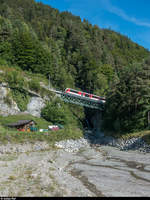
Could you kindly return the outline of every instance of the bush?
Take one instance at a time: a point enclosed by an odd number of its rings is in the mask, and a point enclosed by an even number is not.
[[[7,66],[8,65],[6,60],[5,60],[1,58],[0,59],[0,65],[5,66]]]
[[[20,73],[15,70],[10,70],[6,72],[5,76],[5,80],[9,85],[10,87],[17,88],[22,88],[24,85],[24,78]]]
[[[29,102],[29,98],[30,98],[28,94],[26,94],[28,93],[24,91],[20,91],[16,89],[13,89],[12,91],[12,95],[13,99],[17,104],[17,105],[20,110],[21,111],[25,111],[27,109],[27,105]]]
[[[28,83],[29,85],[29,89],[35,91],[35,92],[39,92],[40,90],[40,85],[38,81],[36,80],[32,80]]]
[[[76,124],[76,122],[77,122],[75,118],[71,112],[68,106],[69,105],[67,105],[58,98],[57,100],[56,98],[56,100],[52,102],[48,102],[46,106],[42,109],[41,114],[42,117],[48,121],[51,121],[53,123],[59,123],[64,125],[69,124]]]

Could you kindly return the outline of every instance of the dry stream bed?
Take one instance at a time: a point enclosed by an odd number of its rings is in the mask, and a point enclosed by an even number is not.
[[[76,152],[68,152],[63,149],[49,149],[40,151],[36,151],[12,153],[4,153],[0,154],[0,196],[58,196],[65,197],[72,196],[80,197],[84,196],[97,197],[130,196],[150,196],[150,153],[140,153],[136,151],[121,151],[114,147],[106,146],[103,145],[99,147],[91,147],[87,145],[81,148]]]

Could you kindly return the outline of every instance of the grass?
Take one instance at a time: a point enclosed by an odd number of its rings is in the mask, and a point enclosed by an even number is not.
[[[33,119],[38,124],[38,128],[48,128],[48,124],[49,125],[51,124],[45,120],[41,118],[34,117],[30,115],[14,115],[16,116],[12,116],[4,117],[0,116],[0,141],[2,144],[6,144],[9,142],[8,141],[12,143],[22,143],[29,142],[33,143],[37,141],[45,141],[49,144],[53,145],[56,141],[59,141],[67,139],[77,139],[81,137],[83,137],[83,132],[79,129],[76,127],[72,127],[72,125],[64,127],[64,129],[61,129],[57,131],[48,131],[47,134],[45,134],[41,132],[21,132],[14,129],[11,129],[4,126],[5,125],[9,123],[15,122],[22,119]]]
[[[35,117],[29,114],[21,114],[17,115],[10,115],[6,117],[2,116],[0,116],[0,124],[4,127],[0,127],[4,130],[8,129],[6,127],[6,125],[10,123],[14,123],[20,120],[33,120],[37,123],[37,127],[39,128],[43,128],[44,129],[48,128],[48,125],[52,124],[51,123],[47,121],[42,118]]]

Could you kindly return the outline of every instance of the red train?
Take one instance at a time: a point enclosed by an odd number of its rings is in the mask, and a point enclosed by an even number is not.
[[[89,98],[93,100],[100,101],[104,103],[106,102],[106,99],[103,97],[102,97],[92,94],[87,93],[80,91],[75,90],[70,88],[66,88],[65,91],[65,93],[75,95],[84,97]]]

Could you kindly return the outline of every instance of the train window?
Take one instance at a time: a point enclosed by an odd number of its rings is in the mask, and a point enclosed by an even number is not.
[[[93,98],[97,99],[101,99],[97,96],[93,95]]]
[[[89,97],[89,94],[85,93],[85,97]]]
[[[75,90],[73,90],[71,89],[70,92],[77,93],[79,92]]]

